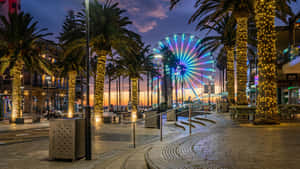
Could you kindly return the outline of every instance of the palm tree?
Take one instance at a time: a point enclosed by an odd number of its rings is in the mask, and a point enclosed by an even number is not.
[[[84,28],[79,22],[77,18],[73,11],[69,11],[69,13],[66,17],[65,21],[63,25],[63,29],[58,38],[60,42],[62,50],[62,56],[58,60],[57,66],[61,77],[68,77],[68,117],[71,118],[74,116],[74,109],[76,93],[75,89],[76,87],[76,81],[77,75],[84,71],[85,65],[85,48],[82,46],[74,49],[72,46],[74,42],[81,38],[85,37]]]
[[[292,11],[288,4],[292,1],[296,0],[269,0],[267,1],[257,1],[255,7],[255,15],[257,31],[257,35],[258,45],[257,45],[259,60],[258,58],[259,81],[259,86],[258,84],[259,91],[257,101],[257,109],[256,111],[257,121],[265,121],[271,120],[273,115],[278,114],[277,99],[277,94],[276,71],[276,60],[277,56],[276,51],[276,41],[275,20],[275,16],[279,14],[285,22],[288,14],[293,15]]]
[[[29,14],[22,12],[18,14],[16,13],[9,14],[8,19],[4,16],[0,17],[2,25],[0,28],[0,74],[7,73],[9,72],[12,77],[12,107],[11,122],[16,122],[16,119],[22,118],[22,114],[20,109],[21,91],[21,75],[24,68],[26,68],[37,71],[44,71],[49,74],[51,74],[47,61],[40,56],[43,49],[41,43],[40,39],[51,34],[47,33],[43,33],[47,29],[38,29],[37,26],[38,22],[33,22],[33,17]]]
[[[131,88],[132,86],[131,94],[132,112],[138,113],[137,105],[138,107],[138,82],[142,77],[142,75],[146,75],[148,71],[152,71],[152,66],[151,55],[148,55],[149,51],[149,46],[145,46],[147,47],[142,47],[138,50],[124,50],[124,51],[120,53],[122,57],[115,61],[115,62],[119,67],[120,72],[122,72],[124,77],[129,77],[131,80]],[[136,114],[133,114],[132,117],[136,117]]]
[[[234,18],[229,15],[225,15],[214,27],[208,25],[202,26],[204,27],[200,29],[202,30],[210,30],[214,31],[215,34],[210,36],[205,37],[202,41],[202,45],[200,47],[199,46],[200,52],[199,56],[209,51],[213,52],[220,51],[217,56],[217,65],[220,64],[219,60],[224,61],[226,61],[227,81],[226,89],[228,93],[228,100],[230,104],[234,104],[235,102],[235,90],[234,83],[235,85],[234,70],[234,51],[236,36],[236,23],[234,19]]]
[[[97,60],[97,66],[95,84],[95,103],[94,110],[96,118],[102,118],[103,110],[103,99],[104,89],[105,71],[105,67],[107,55],[111,54],[113,49],[118,51],[125,47],[130,47],[135,45],[136,41],[139,41],[140,37],[136,33],[129,31],[127,27],[133,23],[126,17],[124,17],[125,10],[121,10],[118,6],[118,3],[114,3],[113,4],[111,0],[107,0],[103,5],[96,0],[90,4],[90,19],[91,35],[90,46],[92,47],[92,51],[95,52],[98,57]]]
[[[190,23],[199,20],[197,24],[197,28],[200,28],[207,23],[212,22],[218,20],[223,16],[227,14],[232,14],[235,18],[237,22],[237,28],[236,39],[237,41],[236,46],[238,74],[238,104],[247,104],[246,92],[247,72],[247,39],[248,19],[249,15],[254,15],[255,7],[257,11],[264,5],[269,4],[274,6],[268,6],[273,9],[272,13],[274,18],[276,13],[277,17],[286,22],[287,14],[292,14],[291,10],[288,4],[292,1],[296,0],[273,0],[271,4],[271,2],[262,1],[256,4],[257,0],[197,0],[194,7],[198,8],[189,21]],[[171,9],[181,0],[171,0]],[[263,22],[259,23],[257,22],[256,26],[258,27],[259,24],[263,25]],[[259,12],[256,12],[255,16],[260,15]],[[277,11],[275,13],[275,7],[277,7]],[[260,38],[258,35],[258,39]]]
[[[171,107],[173,103],[172,104],[173,98],[173,77],[173,73],[179,64],[179,60],[169,48],[170,47],[165,46],[160,49],[160,53],[163,55],[164,71],[164,83],[165,93],[164,98],[165,96],[165,102],[166,102],[168,107]],[[170,86],[171,93],[168,93],[168,86]],[[169,68],[169,72],[167,72],[167,67]]]
[[[108,105],[110,109],[111,103],[111,84],[114,74],[115,76],[115,70],[116,72],[114,65],[112,63],[108,63],[110,64],[107,64],[106,69],[106,74],[108,78]]]

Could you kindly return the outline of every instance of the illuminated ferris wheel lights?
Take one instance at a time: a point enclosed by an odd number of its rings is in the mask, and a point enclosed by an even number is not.
[[[211,52],[205,52],[204,54],[205,47],[198,48],[202,45],[202,40],[197,37],[193,35],[185,34],[175,34],[164,38],[164,40],[158,42],[158,49],[154,49],[154,53],[160,54],[162,49],[168,47],[178,60],[176,68],[172,71],[174,73],[170,76],[177,78],[178,82],[184,84],[183,88],[187,89],[188,88],[192,90],[194,94],[198,97],[197,93],[201,87],[199,86],[205,85],[207,82],[212,80],[212,77],[207,75],[215,72],[214,65],[215,63],[212,56]],[[204,55],[199,55],[201,51]],[[171,71],[165,73],[169,75]]]

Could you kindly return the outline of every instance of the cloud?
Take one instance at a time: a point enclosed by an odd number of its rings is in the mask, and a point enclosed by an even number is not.
[[[148,32],[153,29],[157,26],[157,22],[155,21],[149,21],[151,22],[147,22],[143,24],[137,22],[133,22],[133,25],[137,28],[139,32],[144,33]]]
[[[116,0],[114,1],[119,2],[119,7],[123,9],[126,9],[128,14],[130,18],[133,22],[134,23],[133,25],[139,32],[143,33],[148,32],[155,28],[157,25],[157,20],[162,20],[167,18],[168,17],[167,13],[169,10],[169,0]]]
[[[158,5],[160,6],[157,6],[157,8],[146,13],[147,16],[155,18],[163,19],[167,18],[167,10],[166,12],[167,8],[166,10],[162,5]]]

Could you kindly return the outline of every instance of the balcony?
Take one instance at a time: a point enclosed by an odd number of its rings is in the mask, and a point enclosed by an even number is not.
[[[283,73],[288,74],[300,74],[300,44],[297,45],[297,46],[292,49],[287,49],[283,52],[288,53],[289,58],[289,62],[283,65]]]

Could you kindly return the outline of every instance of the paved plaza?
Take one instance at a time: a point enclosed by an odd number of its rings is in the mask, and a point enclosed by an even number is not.
[[[180,169],[184,168],[189,169],[218,169],[222,168],[227,169],[298,169],[300,154],[300,134],[300,123],[285,123],[275,126],[255,126],[248,124],[239,124],[231,120],[228,114],[211,114],[213,115],[200,116],[216,121],[216,125],[205,121],[206,127],[195,123],[196,128],[192,129],[193,135],[189,136],[188,130],[184,131],[180,128],[176,128],[174,124],[170,123],[165,123],[164,128],[164,142],[159,142],[159,129],[145,129],[142,124],[137,125],[137,149],[132,149],[131,125],[127,124],[107,124],[94,131],[93,150],[93,160],[89,161],[81,160],[73,162],[59,161],[48,161],[48,148],[49,144],[47,136],[37,134],[37,138],[21,142],[0,145],[0,168],[5,169],[96,169],[146,169],[145,157],[150,167],[164,169]],[[19,131],[1,132],[1,139],[4,134],[13,133]],[[47,128],[41,128],[41,133],[47,133]],[[28,133],[37,128],[22,130]]]
[[[0,168],[3,169],[81,169],[106,168],[113,164],[120,166],[127,166],[123,161],[115,160],[121,158],[125,160],[130,160],[129,156],[134,156],[136,152],[145,153],[144,146],[150,146],[150,144],[159,141],[159,129],[147,129],[143,128],[143,124],[137,124],[136,133],[136,142],[137,148],[134,150],[132,143],[132,129],[130,124],[106,124],[97,129],[94,129],[93,136],[93,161],[88,161],[82,160],[73,162],[63,161],[48,161],[48,148],[49,144],[48,137],[48,129],[46,124],[40,124],[40,129],[36,128],[37,126],[28,127],[28,125],[20,125],[16,127],[21,130],[15,130],[13,127],[0,133],[0,136],[3,144],[0,145]],[[164,124],[164,136],[178,133],[182,130],[177,128],[172,124]],[[40,131],[40,134],[33,134],[35,131]],[[141,165],[146,166],[143,160]],[[110,162],[114,159],[114,164]],[[10,142],[6,141],[10,140]]]
[[[300,149],[300,135],[298,134],[300,131],[300,124],[283,124],[276,126],[265,126],[239,125],[231,121],[227,115],[217,115],[216,117],[217,125],[208,128],[189,137],[182,138],[175,141],[168,142],[152,147],[146,154],[147,160],[152,167],[153,168],[176,169],[227,169],[299,169]]]

